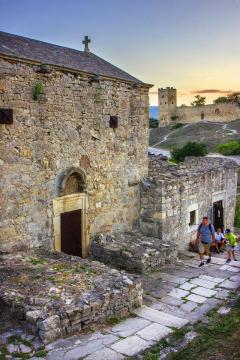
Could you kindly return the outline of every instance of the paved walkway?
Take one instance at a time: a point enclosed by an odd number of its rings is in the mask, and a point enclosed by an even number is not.
[[[240,286],[240,261],[232,261],[229,265],[225,264],[225,255],[216,256],[212,258],[212,262],[202,268],[198,268],[199,262],[197,256],[192,257],[191,253],[181,259],[177,264],[164,267],[163,272],[159,272],[146,276],[141,276],[144,290],[144,306],[134,311],[135,317],[125,320],[101,333],[97,332],[89,335],[75,336],[69,339],[59,340],[54,343],[47,345],[48,355],[47,360],[76,360],[82,358],[89,360],[118,360],[123,359],[127,356],[134,356],[170,334],[176,329],[195,322],[202,318],[208,311],[222,303],[228,296],[230,292]]]

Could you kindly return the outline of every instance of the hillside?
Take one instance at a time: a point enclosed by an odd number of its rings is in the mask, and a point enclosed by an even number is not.
[[[236,140],[240,141],[240,120],[236,120],[228,123],[220,123],[200,122],[196,124],[186,124],[182,127],[178,129],[172,129],[170,125],[163,128],[150,129],[149,145],[154,147],[167,149],[171,149],[176,146],[182,146],[189,141],[193,141],[204,142],[207,144],[209,151],[214,152],[218,144],[227,142],[232,140]]]

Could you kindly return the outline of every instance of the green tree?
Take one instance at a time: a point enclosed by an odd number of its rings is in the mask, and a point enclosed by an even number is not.
[[[184,145],[184,146],[180,148],[176,148],[171,151],[171,160],[177,163],[182,162],[185,160],[185,157],[190,156],[203,156],[207,155],[208,151],[207,147],[205,143],[197,142],[189,142]]]
[[[230,93],[227,97],[228,99],[228,103],[229,102],[237,103],[240,107],[240,92],[236,92],[231,94]]]
[[[219,144],[217,147],[218,152],[222,154],[223,155],[235,155],[240,154],[240,143],[238,141],[234,140],[231,141],[227,143]]]
[[[240,107],[240,92],[237,92],[230,94],[226,96],[223,96],[219,97],[213,101],[214,104],[225,103],[235,103],[239,105]]]
[[[222,96],[220,97],[219,97],[213,101],[214,104],[225,103],[229,102],[228,101],[228,98],[226,96]]]
[[[196,94],[195,99],[191,104],[193,106],[202,106],[206,104],[206,97],[203,97],[199,95],[197,95]]]
[[[149,127],[152,128],[157,128],[158,126],[158,120],[154,118],[149,118]]]

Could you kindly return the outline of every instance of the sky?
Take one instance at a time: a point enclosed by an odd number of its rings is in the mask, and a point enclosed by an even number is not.
[[[0,0],[0,30],[76,49],[83,50],[82,40],[85,34],[91,37],[90,50],[100,56],[134,76],[143,81],[155,85],[150,91],[150,105],[157,105],[157,88],[162,87],[172,86],[178,89],[178,105],[184,104],[189,105],[197,93],[207,97],[207,104],[219,96],[224,96],[228,93],[240,90],[240,0],[96,0]]]

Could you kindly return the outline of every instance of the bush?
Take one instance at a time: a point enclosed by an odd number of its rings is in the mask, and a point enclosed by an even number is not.
[[[184,161],[185,157],[190,156],[203,156],[207,155],[208,152],[207,147],[205,143],[191,142],[189,142],[184,145],[184,146],[180,148],[176,148],[171,151],[171,160],[177,163],[182,162]]]
[[[218,152],[223,155],[235,155],[240,154],[240,143],[237,141],[234,140],[227,143],[219,144],[217,147]]]
[[[185,124],[179,123],[177,123],[173,125],[172,124],[171,129],[176,129],[180,128]]]
[[[153,118],[150,118],[149,121],[149,127],[152,128],[157,128],[158,126],[158,120]]]

